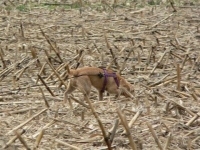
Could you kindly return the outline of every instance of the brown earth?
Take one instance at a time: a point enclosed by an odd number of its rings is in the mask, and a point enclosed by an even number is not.
[[[200,5],[198,1],[178,1],[172,5],[164,1],[159,5],[150,5],[153,1],[133,2],[117,1],[113,4],[105,1],[92,1],[88,2],[78,1],[57,1],[33,2],[25,1],[25,5],[19,2],[10,0],[1,2],[0,7],[0,84],[0,150],[7,145],[8,149],[81,149],[88,150],[109,148],[118,150],[129,149],[142,149],[146,150],[165,149],[200,149],[200,30]],[[103,101],[98,101],[97,93],[94,89],[89,99],[95,111],[93,113],[82,95],[78,90],[73,93],[71,100],[73,108],[67,102],[64,106],[62,102],[65,86],[61,84],[60,78],[64,79],[65,67],[67,63],[72,69],[80,63],[79,67],[86,66],[102,66],[109,67],[117,71],[135,87],[135,96],[131,99],[127,99],[122,96],[116,100],[113,95],[106,95]],[[86,107],[76,102],[78,100],[85,102]],[[57,75],[53,74],[52,65],[57,71]],[[106,134],[103,138],[102,129]],[[20,136],[22,130],[26,132]],[[124,130],[125,125],[128,135]],[[127,122],[130,123],[127,129]],[[65,80],[66,85],[69,80]],[[94,115],[101,120],[96,119]],[[98,125],[102,123],[103,127]]]

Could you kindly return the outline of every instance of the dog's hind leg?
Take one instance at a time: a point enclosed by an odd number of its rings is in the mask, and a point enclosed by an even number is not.
[[[68,85],[67,89],[64,94],[64,103],[66,103],[68,99],[68,95],[73,92],[76,88],[74,83],[75,82],[70,80]]]
[[[101,90],[97,92],[99,92],[99,101],[102,101],[103,99],[103,92]]]
[[[80,91],[82,93],[83,93],[85,99],[85,95],[89,96],[88,97],[88,99],[91,91],[91,85],[92,87],[90,79],[89,80],[88,76],[81,76],[77,78],[76,81],[76,89]]]

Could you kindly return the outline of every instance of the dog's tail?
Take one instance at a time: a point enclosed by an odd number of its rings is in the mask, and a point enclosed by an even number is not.
[[[71,77],[74,76],[78,76],[78,72],[76,70],[72,69],[70,69],[69,65],[66,65],[66,73],[68,77],[71,76]]]

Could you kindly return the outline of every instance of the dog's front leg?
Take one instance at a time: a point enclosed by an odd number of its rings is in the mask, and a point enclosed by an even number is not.
[[[99,91],[99,101],[102,101],[103,99],[103,92]]]
[[[121,89],[117,89],[116,92],[115,98],[118,99],[119,99],[120,95],[122,94],[122,90]]]

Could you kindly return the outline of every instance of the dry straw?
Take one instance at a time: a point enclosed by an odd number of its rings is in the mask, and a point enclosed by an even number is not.
[[[85,96],[86,100],[89,105],[92,112],[94,116],[97,121],[100,128],[102,132],[102,134],[104,138],[104,140],[108,148],[108,150],[112,150],[111,146],[111,142],[108,137],[102,123],[94,109],[94,108],[90,100],[86,94]]]
[[[63,145],[71,148],[72,149],[76,150],[80,150],[82,149],[75,146],[71,145],[66,142],[60,141],[62,140],[55,139],[55,143],[56,142]]]
[[[128,137],[130,143],[130,147],[134,150],[137,150],[137,147],[135,143],[131,134],[130,129],[128,125],[127,121],[124,115],[119,108],[118,110],[117,108],[117,112],[122,124],[124,127],[126,131],[126,133]]]
[[[160,141],[158,137],[153,129],[151,124],[147,122],[148,123],[146,123],[154,139],[160,150],[163,150],[163,148]]]
[[[42,83],[52,96],[56,96],[54,94],[45,82],[39,74],[38,75],[38,76],[40,80]]]
[[[14,137],[7,142],[4,147],[4,149],[8,148],[18,137],[16,136]],[[25,132],[24,128],[20,133],[17,134],[21,135],[25,133]]]
[[[11,133],[16,130],[17,130],[22,127],[28,123],[41,114],[46,111],[47,111],[47,108],[46,108],[42,110],[33,116],[22,123],[14,128],[15,129],[10,130],[7,134],[7,135]]]
[[[44,134],[44,130],[41,130],[41,131],[36,140],[35,145],[34,147],[36,148],[34,149],[38,148],[39,145],[41,141]]]
[[[16,136],[23,145],[24,146],[26,150],[31,150],[31,148],[29,148],[25,140],[24,141],[24,137],[23,139],[22,136],[16,131],[14,131],[14,132]]]

